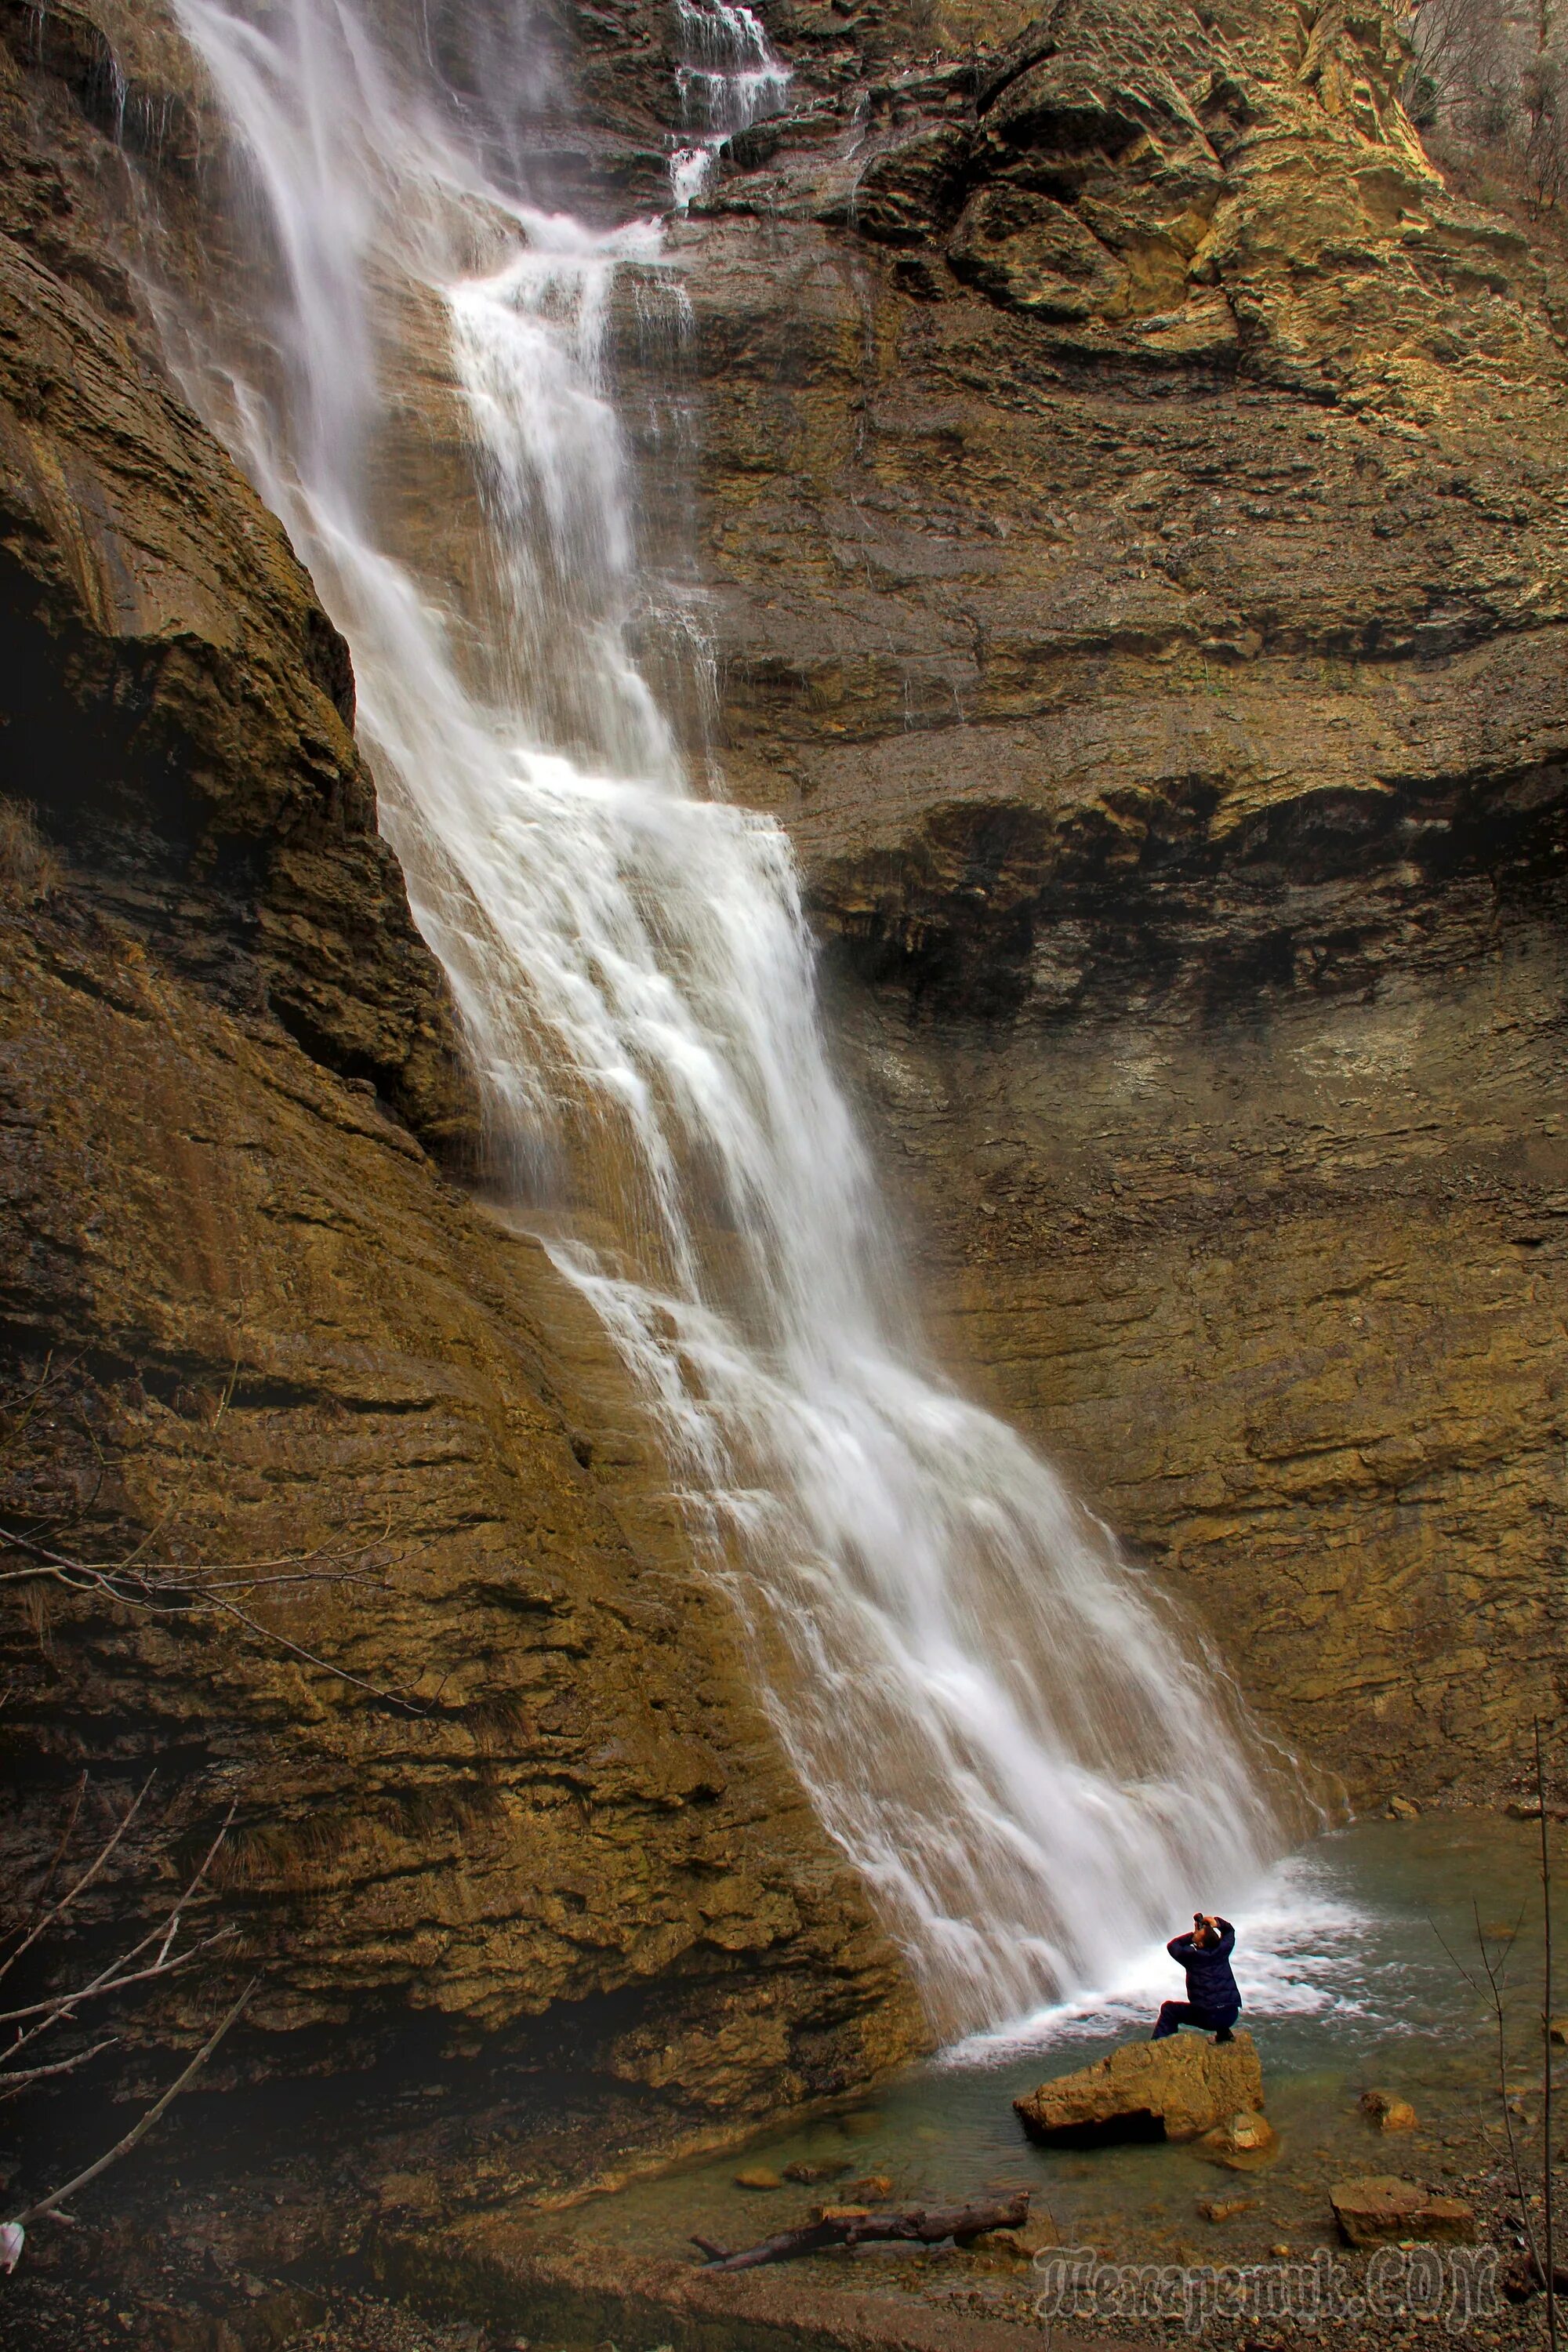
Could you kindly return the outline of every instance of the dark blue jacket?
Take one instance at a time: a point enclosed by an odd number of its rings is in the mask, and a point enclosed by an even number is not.
[[[1215,1923],[1220,1932],[1217,1943],[1205,1948],[1198,1946],[1192,1932],[1177,1937],[1167,1945],[1168,1953],[1185,1971],[1188,2000],[1194,2007],[1215,2012],[1240,2011],[1241,1999],[1229,1961],[1237,1940],[1233,1925],[1220,1917]]]

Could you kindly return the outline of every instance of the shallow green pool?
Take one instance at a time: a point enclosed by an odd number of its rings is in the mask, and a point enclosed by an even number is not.
[[[1162,1949],[1142,1957],[1112,1991],[964,2045],[885,2084],[874,2098],[810,2118],[748,2147],[631,2187],[581,2211],[581,2230],[651,2251],[675,2251],[695,2232],[737,2246],[803,2220],[812,2200],[852,2192],[855,2180],[881,2175],[899,2201],[952,2201],[993,2186],[1026,2184],[1063,2240],[1131,2250],[1194,2246],[1214,2257],[1220,2237],[1198,2213],[1199,2200],[1247,2197],[1250,2210],[1223,2227],[1226,2260],[1282,2241],[1304,2249],[1331,2236],[1326,2184],[1351,2172],[1397,2171],[1438,2183],[1495,2163],[1502,2145],[1495,2025],[1489,2004],[1459,1971],[1477,1976],[1476,1917],[1506,1959],[1510,2082],[1522,2085],[1539,2066],[1541,1931],[1537,1829],[1488,1814],[1363,1822],[1323,1837],[1283,1864],[1238,1919],[1237,1969],[1282,2147],[1268,2170],[1238,2178],[1179,2147],[1121,2146],[1089,2151],[1040,2151],[1023,2141],[1010,2105],[1016,2094],[1098,2055],[1147,2027],[1160,1999],[1183,1991],[1178,1973]],[[1417,2108],[1417,2131],[1384,2136],[1361,2116],[1358,2095],[1372,2085],[1394,2088]],[[734,2183],[738,2169],[845,2166],[835,2185],[748,2191]],[[1558,1922],[1563,1976],[1557,2006],[1568,2011],[1568,1898]],[[1554,1831],[1557,1876],[1568,1892],[1568,1852]],[[1521,2092],[1525,2131],[1537,2102]]]

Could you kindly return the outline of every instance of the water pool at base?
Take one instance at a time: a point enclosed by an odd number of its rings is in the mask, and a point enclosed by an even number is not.
[[[1343,2177],[1392,2171],[1447,2189],[1505,2160],[1494,2015],[1479,1976],[1477,1923],[1505,1962],[1510,2083],[1517,2091],[1517,2128],[1530,2140],[1538,2109],[1542,1952],[1538,1826],[1477,1812],[1361,1822],[1324,1836],[1281,1865],[1238,1921],[1237,1972],[1264,2071],[1268,2111],[1280,2136],[1279,2157],[1266,2169],[1237,2175],[1181,2147],[1124,2145],[1087,2151],[1040,2150],[1025,2142],[1010,2106],[1014,2097],[1146,2032],[1160,1999],[1183,1993],[1179,1973],[1162,1949],[1145,1956],[1111,1996],[1040,2016],[1007,2034],[972,2042],[885,2083],[866,2097],[593,2202],[573,2217],[574,2232],[652,2253],[679,2253],[694,2231],[735,2248],[805,2220],[812,2202],[852,2195],[857,2180],[887,2180],[874,2201],[951,2203],[991,2189],[1028,2186],[1035,2216],[1053,2221],[1059,2240],[1131,2255],[1189,2250],[1203,2260],[1250,2259],[1282,2242],[1300,2251],[1333,2240],[1326,2188]],[[737,2171],[795,2163],[847,2168],[832,2183],[756,2191],[736,2186]],[[1568,2011],[1568,1841],[1552,1830],[1553,1906],[1562,1973],[1556,2006]],[[1359,2112],[1361,2092],[1391,2087],[1416,2107],[1417,2130],[1383,2134]],[[1216,2229],[1198,2214],[1199,2200],[1247,2199],[1250,2210]],[[856,2263],[886,2269],[900,2257],[867,2249]]]

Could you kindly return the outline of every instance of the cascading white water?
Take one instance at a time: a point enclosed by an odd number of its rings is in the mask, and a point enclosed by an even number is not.
[[[675,75],[685,122],[697,135],[695,143],[678,148],[670,162],[671,187],[677,207],[683,209],[705,191],[719,148],[729,138],[784,109],[791,78],[787,66],[774,54],[763,26],[750,7],[725,0],[677,0],[675,12],[679,53]]]
[[[947,2032],[990,2024],[1110,1976],[1166,1922],[1237,1895],[1278,1843],[1227,1691],[1110,1539],[1010,1430],[953,1392],[922,1360],[864,1149],[826,1052],[790,845],[773,822],[689,791],[674,734],[628,647],[641,586],[626,457],[603,375],[616,273],[666,274],[655,223],[600,233],[518,202],[413,37],[356,0],[178,0],[227,111],[255,193],[258,290],[226,278],[205,321],[186,321],[187,379],[286,523],[354,653],[363,733],[418,921],[450,975],[518,1214],[552,1201],[592,1213],[551,1223],[555,1261],[595,1304],[652,1410],[710,1562],[746,1616],[765,1700],[824,1822],[868,1879]],[[484,544],[468,593],[436,585],[401,553],[375,476],[388,418],[407,430],[408,322],[436,316],[470,423],[479,494],[467,526]]]

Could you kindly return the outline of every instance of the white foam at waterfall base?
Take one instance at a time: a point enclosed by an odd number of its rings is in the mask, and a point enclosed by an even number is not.
[[[1366,2019],[1376,2006],[1399,2011],[1399,1971],[1381,1965],[1374,1915],[1342,1886],[1323,1850],[1309,1848],[1282,1860],[1253,1886],[1235,1918],[1237,1934],[1234,1969],[1244,2003],[1243,2024],[1253,2030],[1279,2021]],[[1163,2000],[1184,1998],[1182,1978],[1161,1940],[1135,1952],[1119,1972],[1086,1995],[1046,2003],[1033,2013],[962,2038],[942,2054],[945,2065],[989,2067],[1002,2064],[1027,2051],[1146,2035]]]
[[[596,234],[493,186],[416,40],[394,57],[348,0],[180,0],[251,165],[268,259],[249,318],[190,320],[192,384],[285,521],[353,653],[363,733],[418,922],[447,969],[484,1094],[510,1214],[544,1219],[557,1265],[596,1307],[658,1425],[702,1555],[748,1625],[760,1691],[816,1809],[906,1948],[940,2028],[962,2032],[1116,1979],[1170,1917],[1239,1903],[1280,1842],[1235,1696],[1156,1591],[1014,1432],[954,1392],[925,1360],[861,1137],[829,1060],[791,845],[773,822],[689,791],[672,730],[628,646],[640,591],[636,506],[604,361],[616,272],[664,269],[654,226]],[[399,394],[398,285],[439,294],[479,455],[471,529],[489,540],[482,595],[422,580],[367,495],[372,442]]]

